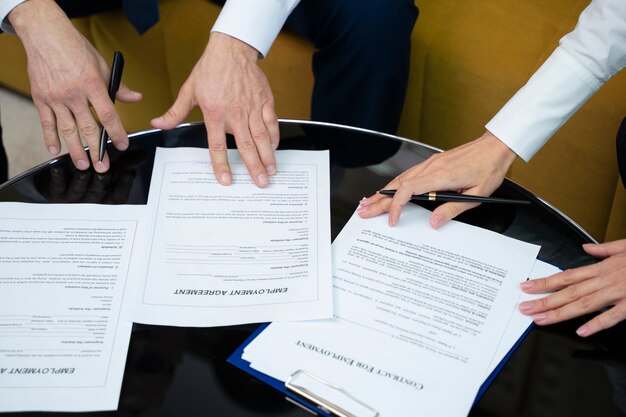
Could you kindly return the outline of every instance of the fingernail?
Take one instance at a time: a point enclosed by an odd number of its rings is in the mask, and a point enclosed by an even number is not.
[[[576,331],[577,334],[582,337],[586,336],[589,332],[589,329],[585,324],[578,329]]]
[[[532,318],[534,322],[540,324],[546,319],[547,315],[544,313],[540,313],[538,314],[532,315]]]
[[[125,151],[128,147],[129,146],[128,142],[119,142],[115,144],[116,149],[121,151]]]
[[[257,177],[258,184],[261,186],[265,186],[268,185],[268,179],[266,175],[264,174],[259,174]]]
[[[522,302],[521,304],[520,302],[519,308],[521,312],[527,312],[531,310],[533,306],[533,303],[531,302]]]
[[[444,221],[444,217],[438,214],[436,214],[432,216],[431,217],[430,221],[433,228],[437,229],[443,225]]]
[[[362,212],[366,210],[368,209],[366,208],[368,207],[364,206],[359,205],[357,208],[357,212]]]
[[[278,144],[276,143],[272,143],[271,145],[274,151],[275,150],[278,148]]]
[[[267,169],[268,175],[270,175],[271,176],[276,174],[276,167],[274,165],[270,165],[265,169]]]
[[[59,152],[59,148],[53,145],[48,148],[50,154],[57,155]]]
[[[224,172],[220,175],[221,183],[225,185],[230,184],[231,180],[229,173],[225,172]]]
[[[107,169],[103,161],[97,161],[94,165],[94,169],[97,173],[102,174],[106,173]]]
[[[89,162],[83,159],[80,159],[76,161],[76,167],[80,170],[85,170],[89,168]]]
[[[523,290],[528,290],[533,288],[535,284],[534,283],[533,281],[525,281],[521,283],[520,284],[520,288]]]

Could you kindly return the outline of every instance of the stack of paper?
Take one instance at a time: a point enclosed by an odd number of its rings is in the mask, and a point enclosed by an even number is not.
[[[253,369],[284,382],[297,371],[302,371],[342,388],[358,400],[379,412],[381,417],[398,415],[467,416],[480,385],[531,323],[516,310],[520,294],[519,283],[530,275],[539,247],[454,221],[440,230],[431,229],[428,220],[429,212],[416,206],[406,206],[400,223],[394,228],[388,227],[386,217],[364,220],[354,215],[332,246],[335,302],[335,319],[302,323],[273,323],[245,348],[243,357]],[[337,405],[348,411],[356,402],[347,400]],[[332,403],[342,402],[339,394]]]

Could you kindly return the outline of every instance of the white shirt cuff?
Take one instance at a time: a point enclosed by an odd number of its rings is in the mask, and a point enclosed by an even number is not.
[[[253,47],[264,57],[268,52],[289,15],[300,0],[227,0],[211,31],[224,33],[242,41]]]
[[[5,32],[14,33],[15,32],[8,19],[8,14],[18,5],[22,3],[27,0],[0,0],[0,29]]]
[[[557,48],[553,53],[530,79],[496,115],[485,127],[503,142],[521,158],[526,161],[530,160],[541,147],[602,85],[588,70],[561,48]]]

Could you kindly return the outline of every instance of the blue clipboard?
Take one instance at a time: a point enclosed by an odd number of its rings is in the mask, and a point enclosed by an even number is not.
[[[335,417],[336,415],[328,412],[322,407],[304,399],[288,390],[284,381],[273,378],[252,368],[248,362],[242,358],[245,347],[255,339],[270,323],[261,324],[227,359],[228,362],[281,392],[287,397],[298,404],[315,412],[324,417]],[[535,325],[531,324],[517,341],[487,378],[480,388],[474,401],[473,406],[480,400],[506,363],[512,356]]]

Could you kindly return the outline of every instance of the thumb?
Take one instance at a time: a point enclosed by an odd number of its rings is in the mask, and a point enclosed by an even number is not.
[[[430,217],[430,222],[432,227],[436,229],[440,228],[448,222],[462,213],[466,211],[479,205],[479,203],[466,203],[450,202],[441,205],[434,210]]]
[[[121,83],[116,95],[116,97],[119,101],[127,103],[134,103],[139,101],[143,98],[141,93],[131,89],[127,86],[125,84]]]
[[[175,127],[183,121],[194,107],[193,94],[191,90],[183,87],[180,91],[178,96],[174,103],[164,114],[159,117],[152,119],[151,123],[153,127],[163,129],[171,129]]]

